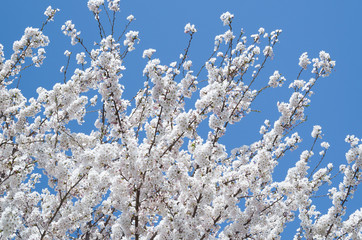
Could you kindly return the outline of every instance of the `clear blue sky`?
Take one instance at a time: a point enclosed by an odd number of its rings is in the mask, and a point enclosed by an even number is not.
[[[314,0],[295,1],[285,0],[257,0],[253,1],[237,0],[210,0],[206,1],[188,0],[177,1],[155,0],[121,0],[121,12],[118,17],[120,32],[126,22],[125,18],[132,13],[136,19],[130,29],[140,31],[141,42],[126,62],[127,71],[124,80],[130,89],[130,98],[143,83],[142,70],[146,62],[141,56],[144,49],[153,48],[157,50],[155,57],[160,58],[162,63],[167,64],[176,60],[187,44],[187,36],[182,32],[186,23],[191,22],[198,30],[193,43],[190,56],[196,66],[201,66],[213,49],[214,36],[225,31],[219,18],[223,12],[228,11],[235,15],[233,23],[234,29],[243,28],[248,36],[256,32],[262,26],[269,32],[276,29],[283,29],[279,44],[275,50],[274,59],[261,77],[266,79],[276,68],[287,78],[287,84],[281,89],[270,91],[256,103],[257,108],[263,111],[259,114],[251,114],[237,126],[232,126],[223,141],[230,149],[244,144],[248,144],[259,138],[258,131],[264,119],[276,120],[277,116],[276,101],[287,101],[291,91],[286,88],[296,77],[299,71],[298,60],[301,53],[308,52],[310,57],[317,57],[319,51],[324,50],[331,54],[332,59],[336,61],[336,67],[330,77],[319,81],[310,106],[307,111],[309,121],[297,129],[304,140],[300,148],[293,154],[282,160],[281,167],[276,174],[285,174],[287,167],[293,166],[300,152],[305,149],[309,149],[312,141],[310,134],[313,125],[321,125],[324,133],[324,140],[330,143],[331,147],[326,156],[326,162],[333,162],[335,166],[345,162],[344,155],[349,146],[343,141],[347,134],[354,134],[358,137],[362,137],[362,81],[361,77],[362,61],[362,1]],[[51,44],[47,49],[47,58],[42,68],[28,71],[22,75],[20,86],[27,97],[34,96],[36,87],[43,86],[48,89],[54,84],[62,81],[63,76],[58,69],[67,62],[63,52],[67,49],[75,51],[69,43],[69,39],[61,33],[60,28],[67,19],[72,19],[90,47],[94,40],[99,41],[96,23],[86,6],[86,0],[64,0],[60,1],[42,0],[18,0],[16,1],[2,1],[0,11],[0,24],[1,28],[0,41],[5,47],[5,52],[7,59],[11,51],[13,41],[19,39],[27,26],[39,27],[44,19],[43,13],[48,5],[61,9],[54,21],[46,27],[45,34],[50,37]],[[350,203],[352,211],[361,207],[362,194],[358,193]],[[283,175],[275,177],[281,179]],[[285,237],[291,236],[286,233]]]

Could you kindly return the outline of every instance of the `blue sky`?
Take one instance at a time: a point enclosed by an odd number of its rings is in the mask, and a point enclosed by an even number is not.
[[[276,101],[287,101],[292,92],[286,88],[296,77],[299,71],[298,58],[304,52],[308,52],[310,57],[317,57],[319,50],[326,50],[336,62],[336,67],[330,77],[320,80],[314,90],[316,94],[312,98],[311,106],[307,109],[308,121],[297,130],[304,140],[300,148],[293,154],[282,160],[280,169],[277,173],[282,177],[288,167],[293,166],[300,152],[305,149],[309,149],[313,140],[310,135],[313,125],[321,125],[324,133],[324,140],[329,142],[331,147],[327,154],[325,163],[332,162],[336,165],[346,162],[344,155],[348,148],[348,144],[344,142],[345,135],[352,134],[362,138],[362,115],[362,81],[360,72],[362,68],[362,30],[362,1],[312,0],[299,1],[281,0],[263,0],[247,1],[243,0],[203,1],[188,0],[176,1],[156,0],[152,1],[142,0],[121,0],[121,12],[118,17],[118,30],[122,31],[128,15],[133,14],[137,20],[129,28],[140,32],[141,42],[129,57],[126,63],[127,70],[124,77],[125,85],[130,89],[128,94],[131,98],[143,82],[142,71],[146,61],[141,58],[144,49],[153,48],[158,51],[154,56],[161,59],[161,63],[166,64],[178,60],[179,55],[187,45],[188,38],[183,32],[185,24],[189,22],[196,25],[198,31],[192,44],[190,57],[197,69],[201,66],[211,53],[215,36],[226,31],[218,17],[227,10],[235,15],[233,23],[234,30],[243,28],[247,36],[256,33],[259,27],[264,27],[267,32],[277,29],[283,29],[279,44],[275,50],[275,56],[266,69],[260,79],[269,77],[275,70],[279,70],[288,80],[283,88],[267,92],[261,99],[255,102],[257,108],[261,113],[251,114],[238,125],[230,127],[223,143],[230,149],[244,144],[248,144],[259,138],[258,131],[264,119],[274,120],[278,117],[276,105]],[[43,12],[49,4],[62,10],[55,16],[55,21],[46,27],[45,34],[50,37],[51,44],[47,49],[47,58],[42,68],[25,71],[20,81],[20,88],[27,97],[34,96],[37,87],[42,86],[49,89],[54,84],[63,80],[63,76],[58,69],[67,62],[62,52],[68,49],[74,52],[79,48],[72,48],[67,37],[61,33],[60,28],[67,19],[72,19],[88,45],[99,40],[96,23],[87,8],[85,0],[64,0],[60,1],[42,0],[19,0],[15,1],[3,1],[0,10],[0,42],[4,45],[6,57],[10,55],[13,41],[20,39],[27,26],[39,27],[44,19]],[[361,207],[362,194],[358,192],[350,203],[351,211]]]

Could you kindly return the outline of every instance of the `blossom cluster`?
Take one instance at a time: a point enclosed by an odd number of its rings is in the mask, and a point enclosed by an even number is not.
[[[188,32],[193,33],[197,32],[196,27],[195,29],[195,25],[189,23],[187,24],[186,25],[184,29],[184,33],[190,33]]]
[[[26,58],[31,58],[34,65],[38,67],[42,64],[45,57],[46,50],[42,47],[47,47],[50,41],[48,37],[44,35],[42,31],[37,28],[27,27],[24,32],[24,35],[18,40],[13,43],[13,52],[8,60],[4,58],[3,45],[0,46],[0,56],[1,61],[0,66],[0,84],[7,80],[9,85],[12,81],[12,80],[8,78],[18,75],[21,71],[22,67],[26,62]],[[37,49],[36,53],[33,52]]]
[[[49,5],[44,13],[45,16],[47,16],[49,21],[54,21],[54,17],[57,11],[58,13],[59,9],[54,9],[50,6]]]
[[[77,43],[78,37],[79,39],[80,32],[75,29],[75,25],[73,24],[71,20],[67,20],[63,26],[62,24],[61,30],[63,30],[63,34],[67,36],[71,37],[71,43],[72,45],[76,45]]]
[[[330,148],[329,142],[319,142],[322,137],[322,127],[316,124],[312,130],[313,145],[300,153],[284,177],[275,178],[275,171],[280,161],[302,146],[302,137],[294,129],[306,120],[305,112],[311,101],[312,89],[321,78],[329,75],[336,64],[324,50],[310,62],[307,52],[299,57],[300,74],[288,87],[294,89],[288,101],[276,103],[280,115],[273,121],[266,119],[260,129],[260,138],[230,150],[223,140],[230,130],[230,125],[237,124],[254,111],[254,101],[265,92],[281,86],[288,80],[276,69],[264,78],[261,72],[276,53],[275,48],[282,30],[268,32],[262,27],[248,39],[243,30],[238,33],[231,26],[234,15],[226,11],[219,19],[229,29],[216,37],[212,55],[199,71],[188,54],[196,29],[195,25],[187,24],[184,30],[190,39],[188,46],[177,61],[167,64],[155,57],[155,49],[150,48],[143,51],[145,66],[143,72],[145,80],[143,86],[132,99],[127,99],[125,92],[128,88],[122,83],[128,54],[135,49],[140,37],[137,31],[125,31],[119,38],[112,32],[107,35],[101,31],[101,40],[90,49],[86,45],[72,22],[68,20],[62,27],[63,33],[71,39],[71,44],[81,43],[82,51],[66,50],[63,55],[81,65],[74,68],[71,76],[66,75],[69,69],[61,67],[65,77],[64,82],[55,84],[51,89],[38,88],[36,97],[27,99],[18,88],[12,86],[10,80],[22,71],[21,65],[26,57],[31,58],[34,65],[40,66],[46,57],[44,48],[50,41],[38,28],[27,28],[22,38],[13,45],[14,54],[6,59],[0,44],[0,160],[0,239],[257,239],[279,239],[287,224],[299,217],[300,225],[294,239],[361,239],[362,213],[361,208],[346,216],[346,207],[362,178],[362,143],[358,137],[349,134],[345,140],[351,146],[346,155],[346,162],[337,169],[343,178],[338,187],[332,186],[327,193],[332,207],[324,214],[311,199],[323,190],[323,185],[332,183],[335,166],[322,162]],[[88,8],[100,19],[100,6],[106,7],[103,0],[88,0]],[[119,0],[108,0],[108,8],[115,12],[119,11]],[[81,124],[91,121],[92,131],[81,132]],[[48,8],[44,15],[52,18],[55,10]],[[129,24],[135,19],[132,15],[127,18]],[[314,154],[321,147],[320,155]]]
[[[95,14],[99,14],[101,10],[100,7],[100,6],[104,4],[104,0],[89,0],[87,4],[89,10],[93,12]],[[113,3],[110,3],[110,7],[112,4]]]
[[[136,42],[137,39],[139,42],[139,36],[138,38],[139,32],[137,31],[129,31],[126,35],[126,40],[124,40],[124,46],[128,46],[128,51],[133,51],[135,49],[134,46]]]

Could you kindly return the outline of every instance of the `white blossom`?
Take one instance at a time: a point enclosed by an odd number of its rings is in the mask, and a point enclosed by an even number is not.
[[[307,52],[305,52],[300,56],[299,61],[299,66],[303,68],[303,69],[307,69],[308,65],[311,63],[309,57],[308,59],[308,55]]]
[[[322,142],[321,144],[321,148],[322,147],[326,149],[329,149],[330,146],[328,142]]]
[[[98,98],[98,95],[96,95],[90,99],[90,102],[92,106],[95,106],[97,102]]]
[[[46,53],[44,48],[39,48],[37,52],[37,55],[32,57],[32,60],[36,67],[40,67],[40,66],[43,62],[43,61],[46,57],[45,58],[45,53]]]
[[[312,59],[313,64],[313,68],[312,73],[320,74],[323,77],[329,76],[329,75],[331,72],[335,65],[335,61],[332,61],[329,54],[324,51],[321,51],[319,54],[319,58],[316,58]]]
[[[234,17],[234,15],[229,12],[227,12],[223,13],[220,17],[221,21],[223,22],[224,26],[226,25],[230,25],[232,21],[232,20]]]
[[[48,17],[49,21],[53,21],[54,20],[54,16],[56,12],[61,11],[58,9],[54,9],[50,6],[49,5],[44,13],[44,15]]]
[[[184,33],[192,33],[190,34],[197,32],[197,31],[194,24],[191,25],[190,23],[187,23],[184,28]]]
[[[21,223],[19,214],[15,210],[10,207],[6,207],[2,212],[1,216],[0,225],[0,229],[2,233],[2,236],[6,238],[13,236],[14,236],[13,233]]]
[[[225,43],[228,43],[236,37],[234,36],[232,31],[228,30],[229,31],[226,31],[223,37],[224,37],[225,41]]]
[[[131,22],[132,21],[136,18],[132,15],[129,15],[127,18],[127,20]]]
[[[270,46],[266,46],[263,51],[264,56],[273,57],[273,48]]]
[[[116,12],[120,10],[120,0],[107,0],[108,2],[108,8],[111,10]]]
[[[101,11],[100,6],[104,4],[104,0],[89,0],[87,4],[89,10],[93,12],[94,14],[98,14]]]
[[[302,89],[305,87],[306,82],[303,80],[294,80],[289,86],[289,88]]]
[[[65,57],[66,55],[68,58],[71,54],[71,52],[67,50],[64,52]]]
[[[279,86],[283,86],[282,85],[285,80],[285,78],[284,77],[280,75],[279,71],[275,71],[272,76],[269,77],[269,80],[268,85],[274,88]]]
[[[84,52],[80,52],[82,53],[77,53],[76,57],[77,63],[78,64],[86,64],[87,62],[86,63],[85,58],[86,56]]]
[[[124,40],[124,46],[128,46],[128,51],[133,51],[135,49],[134,46],[136,42],[137,39],[139,43],[139,32],[137,31],[128,31],[130,32],[126,33],[126,40]]]
[[[190,70],[190,69],[192,65],[192,61],[190,60],[186,61],[185,61],[183,65],[183,68],[186,70]]]
[[[171,61],[170,66],[174,68],[177,66],[177,62],[175,61],[173,62],[172,63]]]
[[[146,56],[149,60],[152,56],[156,51],[156,50],[151,48],[149,49],[144,50],[142,58],[146,58]]]
[[[259,35],[263,35],[265,33],[265,29],[261,27],[260,29],[259,27],[258,33],[259,31]]]
[[[81,50],[74,48],[75,59],[82,67],[62,66],[60,71],[71,75],[49,87],[37,87],[36,95],[28,99],[14,81],[27,66],[46,67],[41,65],[45,57],[45,48],[50,42],[40,29],[28,27],[21,38],[13,43],[13,52],[7,59],[0,43],[0,239],[9,239],[179,239],[279,239],[290,221],[300,226],[294,239],[361,239],[361,210],[347,212],[347,205],[362,180],[362,146],[360,138],[349,134],[345,140],[350,146],[345,156],[347,161],[338,166],[324,162],[330,145],[326,142],[318,143],[322,137],[321,125],[314,125],[311,135],[314,139],[311,147],[302,142],[303,131],[295,132],[306,119],[305,109],[309,106],[311,89],[321,77],[328,76],[335,65],[328,53],[322,51],[313,61],[313,72],[305,73],[307,81],[296,79],[289,86],[292,90],[288,99],[277,103],[278,113],[270,120],[265,120],[259,130],[260,136],[256,139],[247,132],[230,125],[236,125],[253,112],[265,112],[256,102],[265,91],[282,85],[286,80],[276,69],[268,79],[265,70],[282,30],[266,33],[263,27],[249,38],[230,26],[234,16],[227,11],[220,17],[227,30],[215,37],[214,51],[204,64],[195,63],[187,47],[174,62],[164,64],[152,55],[157,51],[151,48],[144,50],[142,57],[147,59],[143,72],[144,76],[138,91],[130,88],[127,80],[141,81],[139,76],[126,72],[126,64],[133,62],[129,55],[139,41],[139,32],[126,30],[134,15],[128,15],[125,30],[113,26],[111,14],[120,10],[119,0],[89,0],[88,7],[95,16],[101,39],[91,46],[82,40],[72,21],[67,21],[62,27],[63,33],[71,38],[71,44],[80,43]],[[311,200],[323,194],[324,189],[331,200],[328,211],[319,211],[320,205]],[[235,138],[233,150],[225,144],[230,130],[245,136],[246,141]],[[312,62],[304,52],[298,61],[303,70]],[[278,164],[287,159],[292,166],[286,172],[278,171]],[[188,23],[183,30],[190,35],[196,32],[195,26]],[[44,14],[51,20],[57,10],[49,7]],[[341,179],[332,177],[339,168]],[[64,54],[69,60],[72,53],[67,49]],[[334,184],[328,188],[325,183]]]
[[[322,127],[318,125],[314,125],[316,126],[313,126],[313,130],[311,134],[312,138],[318,138],[316,137],[321,138],[322,138],[321,133],[322,133],[321,128]]]
[[[63,30],[63,34],[68,36],[71,37],[71,44],[74,45],[76,44],[80,34],[80,32],[75,29],[75,25],[73,24],[71,20],[67,20],[63,26],[62,24],[61,30]]]

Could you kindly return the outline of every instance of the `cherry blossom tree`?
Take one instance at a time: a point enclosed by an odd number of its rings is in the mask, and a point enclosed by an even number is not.
[[[123,96],[127,88],[121,83],[127,59],[139,41],[139,32],[128,29],[136,17],[129,15],[123,32],[117,32],[115,26],[120,0],[88,0],[88,7],[97,22],[101,40],[88,47],[83,41],[81,33],[69,19],[61,29],[73,45],[80,45],[84,51],[73,53],[70,48],[64,52],[68,63],[60,69],[64,74],[64,82],[55,84],[50,90],[38,87],[37,97],[26,99],[15,83],[20,73],[29,66],[41,67],[46,55],[45,48],[50,42],[44,31],[59,10],[49,6],[44,13],[46,19],[40,28],[27,27],[20,40],[14,42],[12,55],[7,59],[0,44],[0,239],[279,239],[288,222],[297,221],[300,225],[293,239],[362,239],[362,208],[346,216],[347,203],[361,182],[362,146],[360,139],[352,135],[345,137],[350,146],[345,163],[336,167],[323,161],[330,145],[322,140],[322,128],[316,124],[312,131],[313,145],[302,152],[281,182],[274,180],[273,174],[280,160],[300,145],[302,139],[296,130],[306,119],[305,112],[316,84],[331,73],[335,65],[329,54],[323,51],[311,60],[306,52],[299,59],[300,71],[296,80],[289,81],[277,70],[266,80],[260,76],[264,67],[274,55],[274,50],[282,31],[276,30],[269,33],[262,28],[248,38],[244,32],[232,28],[233,14],[226,12],[220,18],[227,31],[215,37],[214,48],[201,69],[194,69],[189,53],[193,38],[197,35],[196,27],[190,23],[185,26],[184,32],[189,38],[188,45],[177,61],[164,66],[154,55],[155,49],[145,49],[142,57],[148,60],[143,70],[144,85],[131,100]],[[260,128],[260,140],[231,150],[220,142],[230,125],[239,123],[253,111],[253,101],[265,92],[281,86],[287,82],[291,91],[289,102],[278,102],[279,118],[275,121],[266,120]],[[312,199],[325,184],[331,183],[335,173],[343,176],[342,181],[329,189],[326,201],[332,204],[327,213],[320,213]],[[94,120],[94,127],[89,135],[78,131],[69,123],[76,122],[81,126],[95,110],[99,114]],[[79,67],[69,76],[69,59],[75,57]],[[201,137],[199,126],[203,123],[209,124],[207,137]],[[264,86],[255,87],[257,81]],[[314,155],[317,148],[323,149]]]

